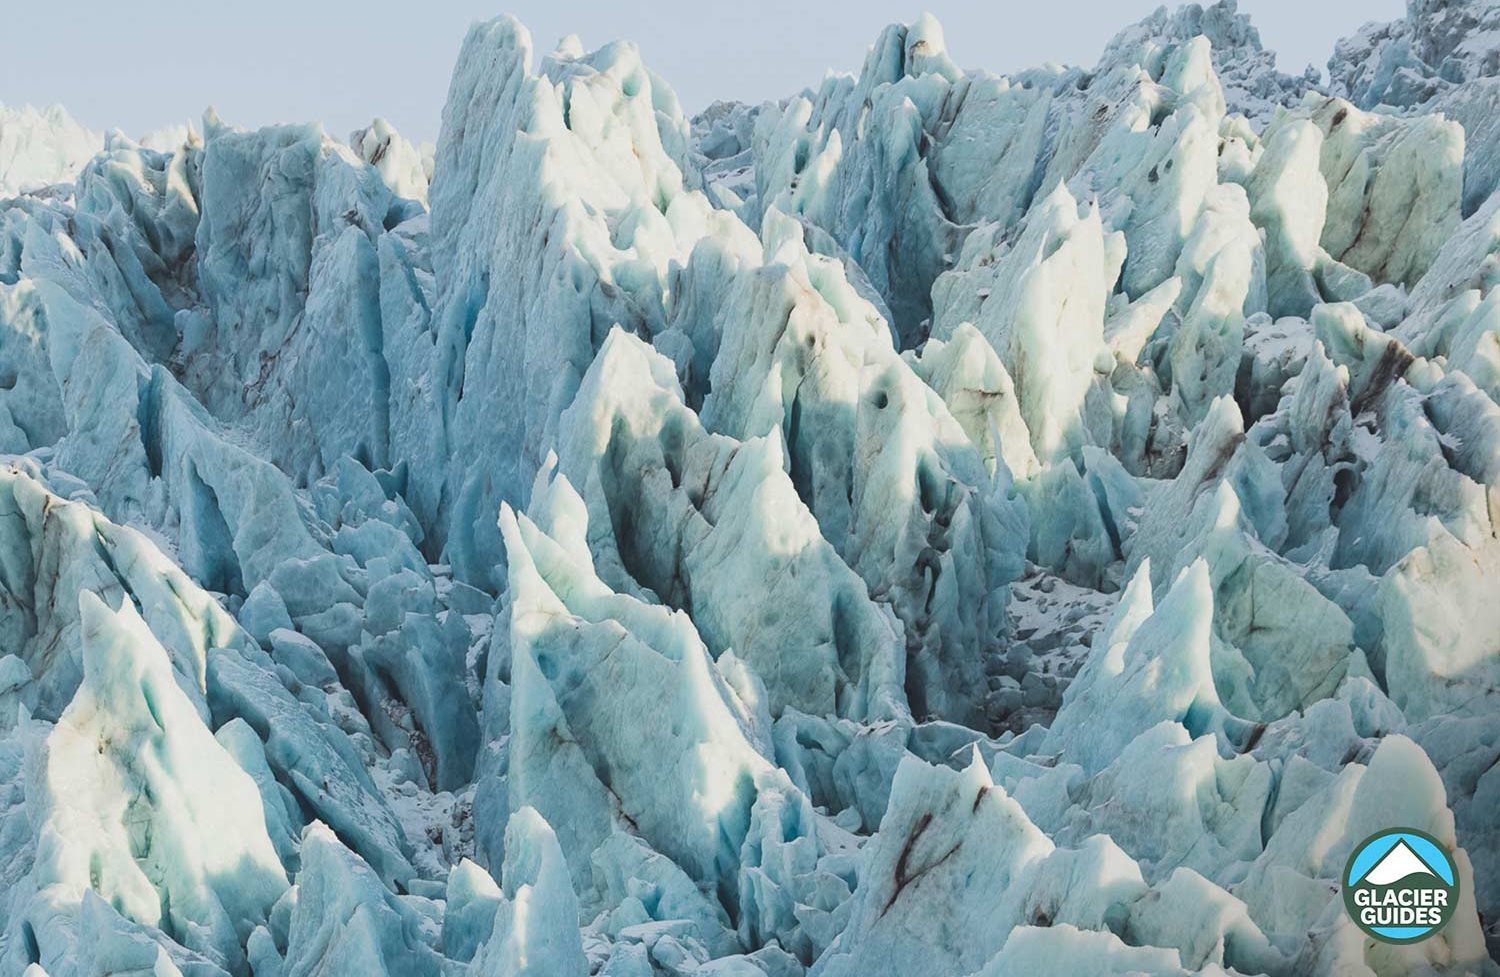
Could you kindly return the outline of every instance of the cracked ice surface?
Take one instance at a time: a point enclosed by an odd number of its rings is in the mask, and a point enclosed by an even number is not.
[[[1335,47],[1328,77],[1283,74],[1233,0],[1157,13],[1119,32],[1094,65],[993,74],[959,67],[931,16],[881,31],[859,70],[760,107],[718,101],[693,120],[629,42],[587,51],[572,37],[538,60],[526,29],[507,17],[474,26],[462,45],[437,146],[415,146],[380,118],[341,141],[312,124],[240,130],[220,119],[139,139],[85,132],[60,109],[0,112],[0,975],[938,977],[1056,974],[1493,975],[1500,946],[1500,151],[1500,5],[1412,0],[1403,19],[1365,26]],[[1431,940],[1400,948],[1369,942],[1346,915],[1336,881],[1354,844],[1390,825],[1422,830],[1454,849],[1461,882],[1454,922]]]

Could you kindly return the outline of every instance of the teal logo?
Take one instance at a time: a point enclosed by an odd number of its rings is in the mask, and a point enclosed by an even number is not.
[[[1344,901],[1351,918],[1365,933],[1379,941],[1394,944],[1410,944],[1429,938],[1446,926],[1455,913],[1459,890],[1457,869],[1450,852],[1433,837],[1415,829],[1397,828],[1374,834],[1353,850],[1342,879]]]

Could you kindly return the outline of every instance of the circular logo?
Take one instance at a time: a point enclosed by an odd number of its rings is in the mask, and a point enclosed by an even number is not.
[[[1396,828],[1374,834],[1353,850],[1342,879],[1343,898],[1349,915],[1367,935],[1390,944],[1411,944],[1435,935],[1453,918],[1458,898],[1458,873],[1450,852],[1433,837],[1416,829]]]

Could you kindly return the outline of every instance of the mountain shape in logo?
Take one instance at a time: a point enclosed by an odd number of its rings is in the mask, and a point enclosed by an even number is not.
[[[1424,875],[1433,877],[1435,881],[1441,881],[1436,874],[1408,845],[1404,839],[1397,842],[1365,875],[1360,881],[1366,884],[1377,885],[1389,885],[1414,875]]]

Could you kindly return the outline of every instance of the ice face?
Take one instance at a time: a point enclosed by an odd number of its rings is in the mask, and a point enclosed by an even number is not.
[[[167,655],[129,600],[116,612],[90,590],[80,593],[79,629],[84,661],[83,683],[42,744],[44,758],[28,781],[28,802],[36,811],[34,884],[55,899],[92,890],[134,922],[156,927],[186,947],[220,960],[231,970],[243,964],[241,946],[287,886],[286,875],[268,835],[256,783],[212,735],[179,682]]]
[[[84,133],[61,112],[0,109],[0,827],[0,973],[29,976],[602,975],[617,977],[955,977],[1066,974],[1491,974],[1500,914],[1500,601],[1500,197],[1500,19],[1494,3],[1410,3],[1404,19],[1367,27],[1335,48],[1329,80],[1284,74],[1233,2],[1160,11],[1118,33],[1091,69],[1049,66],[1002,76],[958,68],[933,17],[882,30],[860,68],[777,104],[716,103],[692,120],[629,42],[588,52],[572,37],[538,61],[522,25],[506,17],[472,27],[459,54],[437,147],[415,146],[379,117],[341,142],[311,124],[239,130],[218,119],[136,140]],[[1393,825],[1424,831],[1453,852],[1460,880],[1453,923],[1408,948],[1366,942],[1336,891],[1352,848]]]
[[[103,145],[103,138],[78,124],[61,105],[55,105],[39,110],[30,106],[12,107],[0,104],[0,194],[8,195],[70,182]]]
[[[898,623],[869,598],[866,585],[837,557],[787,475],[781,439],[765,436],[743,442],[705,431],[696,414],[683,403],[672,364],[634,336],[617,329],[609,335],[561,423],[559,472],[587,492],[590,524],[598,527],[588,536],[596,561],[609,565],[617,587],[639,589],[674,607],[689,608],[716,658],[732,651],[765,685],[765,705],[773,718],[791,707],[807,713],[867,719],[906,717],[905,660]]]

